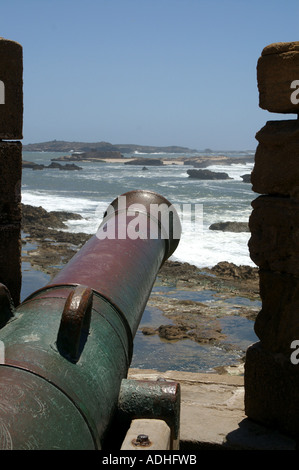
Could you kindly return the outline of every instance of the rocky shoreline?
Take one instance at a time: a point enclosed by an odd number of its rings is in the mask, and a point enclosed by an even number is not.
[[[193,178],[203,180],[224,180],[231,179],[227,173],[223,172],[213,172],[209,170],[205,169],[195,169],[191,170],[188,170],[187,173],[189,176],[189,178]]]
[[[165,321],[157,328],[144,327],[141,332],[145,335],[159,335],[161,339],[168,341],[176,341],[189,339],[198,343],[214,345],[228,349],[236,347],[227,343],[227,339],[221,328],[220,321],[223,317],[239,315],[253,321],[259,311],[259,280],[258,269],[250,266],[238,266],[224,261],[211,268],[200,269],[190,264],[167,260],[159,272],[154,289],[147,304],[162,311]],[[42,208],[22,205],[22,242],[24,247],[30,245],[30,249],[23,250],[23,261],[29,262],[32,268],[47,274],[51,278],[66,264],[91,236],[84,233],[71,233],[67,231],[66,220],[82,218],[80,215],[67,212],[48,212]],[[191,293],[188,301],[175,294],[183,291]],[[210,292],[209,301],[199,301],[200,294]],[[247,299],[247,303],[240,303],[240,299]],[[172,292],[170,296],[167,291],[168,287]]]
[[[53,162],[47,166],[43,164],[39,164],[32,162],[22,160],[22,168],[28,168],[34,170],[52,169],[67,170],[67,171],[82,170],[82,167],[80,167],[72,163],[68,163],[64,165],[61,164],[57,162]]]
[[[195,155],[191,157],[190,156],[186,157],[178,154],[174,159],[166,158],[158,158],[131,156],[124,156],[123,154],[115,152],[101,151],[92,152],[91,150],[86,152],[71,153],[62,156],[58,156],[51,159],[52,162],[105,162],[109,161],[111,163],[115,162],[119,163],[120,162],[126,165],[158,166],[171,164],[174,165],[185,165],[192,166],[195,168],[206,168],[207,166],[220,164],[224,165],[252,163],[254,161],[252,155],[245,155],[241,157],[230,157],[225,155],[211,156],[207,156]]]

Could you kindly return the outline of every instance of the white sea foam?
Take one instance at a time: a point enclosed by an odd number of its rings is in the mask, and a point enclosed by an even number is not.
[[[171,259],[177,260],[183,262],[187,262],[200,268],[205,267],[212,267],[222,261],[227,261],[239,265],[246,265],[255,266],[249,255],[248,246],[248,242],[250,237],[250,233],[241,233],[217,232],[204,230],[202,236],[196,239],[187,233],[183,233],[179,245]]]
[[[243,264],[254,265],[249,256],[248,247],[249,233],[234,233],[208,230],[211,223],[230,221],[247,221],[251,212],[250,202],[254,197],[249,185],[242,182],[241,176],[251,172],[253,164],[212,165],[207,168],[213,171],[224,171],[233,179],[224,181],[200,181],[188,177],[187,168],[181,165],[165,165],[165,167],[149,167],[147,171],[139,171],[129,165],[107,164],[94,165],[86,163],[82,172],[61,172],[53,170],[45,170],[36,177],[36,173],[29,169],[23,174],[22,203],[36,206],[41,206],[49,211],[67,211],[79,214],[83,217],[78,220],[70,219],[67,223],[68,231],[95,234],[105,211],[112,200],[120,194],[133,189],[149,189],[160,193],[175,205],[177,201],[186,204],[191,203],[203,206],[203,224],[200,232],[190,223],[184,223],[181,240],[172,258],[201,267],[212,266],[221,261],[228,261],[239,265]],[[35,158],[44,161],[44,156],[36,154]],[[32,161],[34,157],[30,155],[26,160]]]
[[[238,265],[254,265],[249,256],[248,246],[247,246],[250,235],[249,233],[236,233],[216,231],[209,230],[210,223],[219,221],[219,215],[215,214],[215,221],[213,217],[207,222],[204,217],[202,227],[199,223],[195,224],[189,219],[187,213],[187,222],[182,221],[183,229],[181,239],[177,248],[171,259],[192,264],[200,268],[205,267],[211,267],[221,261],[226,261],[234,263]],[[72,198],[59,196],[55,196],[46,192],[28,192],[25,187],[22,197],[22,203],[37,206],[41,206],[49,211],[68,211],[80,214],[84,218],[80,219],[71,219],[67,221],[67,230],[76,233],[81,233],[94,234],[97,230],[107,206],[107,202],[100,202],[82,198]],[[239,215],[232,210],[232,214],[226,214],[230,220],[239,220]]]
[[[76,198],[59,195],[57,196],[52,193],[39,191],[28,191],[24,190],[22,193],[22,202],[29,205],[36,206],[41,206],[48,211],[68,211],[78,213],[80,214],[89,210],[96,208],[98,204],[98,202],[83,198],[77,197]]]
[[[145,155],[149,157],[150,159],[151,155],[165,155],[165,153],[163,152],[154,152],[150,153],[150,154],[146,152],[134,151],[134,154],[137,155]]]
[[[70,219],[66,222],[67,228],[64,230],[76,233],[81,233],[94,234],[97,230],[107,206],[106,202],[99,203],[98,201],[93,201],[89,199],[77,197],[77,198],[61,196],[56,196],[51,193],[37,191],[35,192],[23,190],[22,195],[22,203],[38,207],[42,207],[48,211],[66,211],[78,214],[82,216],[82,219]]]
[[[250,174],[253,168],[253,163],[247,163],[246,164],[242,164],[220,165],[211,165],[206,168],[209,170],[215,172],[223,172],[227,173],[229,177],[234,179],[237,180],[242,180],[241,176],[245,174]]]

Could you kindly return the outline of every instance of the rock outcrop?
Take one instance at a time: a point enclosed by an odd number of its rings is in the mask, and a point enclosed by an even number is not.
[[[35,170],[41,170],[45,168],[46,167],[42,164],[38,164],[33,162],[25,161],[23,159],[22,164],[22,168],[27,168]]]
[[[113,150],[109,151],[110,150],[96,150],[98,151],[78,152],[74,152],[68,155],[60,156],[61,157],[52,158],[52,161],[84,161],[91,162],[95,161],[100,162],[105,160],[103,159],[116,159],[123,158],[121,152]]]
[[[81,215],[68,212],[52,211],[48,212],[43,208],[22,204],[22,219],[23,243],[30,242],[38,248],[28,251],[26,260],[30,262],[33,266],[37,266],[46,273],[52,276],[72,257],[91,236],[83,233],[71,233],[67,231],[66,220],[72,220],[81,219]]]
[[[194,169],[196,170],[188,170],[187,173],[188,174],[190,178],[194,178],[202,180],[222,180],[233,179],[229,177],[227,173],[223,172],[215,172],[208,170],[198,170]]]
[[[163,161],[157,158],[139,158],[141,159],[136,159],[130,160],[125,162],[125,165],[140,165],[145,166],[143,165],[152,166],[159,166],[163,165]]]
[[[31,234],[37,230],[40,226],[43,231],[43,235],[47,235],[46,231],[49,229],[61,229],[67,228],[65,221],[71,219],[76,220],[83,219],[80,215],[75,213],[64,211],[46,211],[43,207],[39,206],[33,206],[21,203],[22,213],[22,226],[23,230],[27,231]]]
[[[240,177],[244,180],[242,181],[246,183],[251,183],[251,174],[245,174]]]
[[[33,163],[35,162],[22,161],[22,168],[29,168],[33,170],[41,170],[49,168],[50,169],[56,169],[70,171],[78,170],[82,170],[82,167],[80,167],[74,164],[69,164],[61,165],[63,164],[53,162],[49,165],[48,166],[41,164]]]
[[[249,232],[249,227],[248,222],[241,222],[229,221],[227,222],[220,222],[212,224],[209,226],[209,230],[223,231],[226,232]]]

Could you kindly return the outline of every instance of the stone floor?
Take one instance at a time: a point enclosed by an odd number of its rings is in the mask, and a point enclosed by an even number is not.
[[[222,450],[230,449],[239,450],[296,450],[295,440],[251,421],[247,418],[244,412],[244,379],[241,375],[193,373],[176,371],[159,372],[154,370],[130,369],[128,378],[138,380],[156,380],[160,378],[179,382],[181,386],[180,450],[203,450],[207,449]]]

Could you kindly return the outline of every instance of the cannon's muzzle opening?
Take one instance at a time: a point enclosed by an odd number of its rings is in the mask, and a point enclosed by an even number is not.
[[[155,192],[146,190],[134,190],[123,194],[112,201],[104,214],[104,218],[100,226],[101,228],[111,216],[124,212],[128,215],[135,213],[142,213],[147,215],[150,224],[152,220],[155,229],[158,225],[159,230],[151,230],[150,235],[154,238],[156,237],[165,239],[166,247],[164,261],[172,255],[176,249],[180,240],[182,229],[180,220],[175,206],[171,203],[163,196]]]

